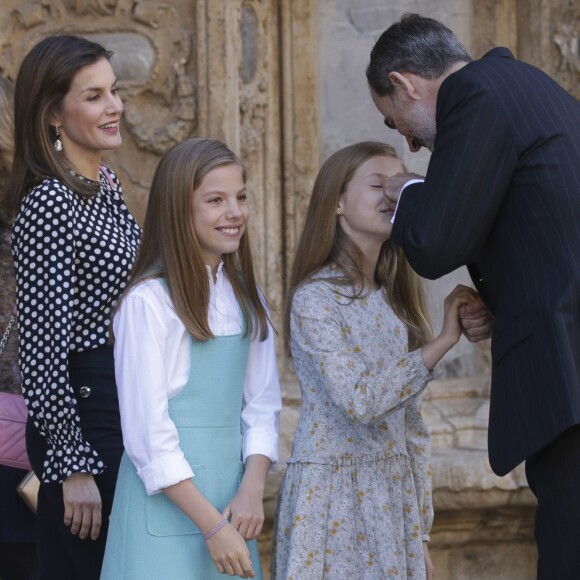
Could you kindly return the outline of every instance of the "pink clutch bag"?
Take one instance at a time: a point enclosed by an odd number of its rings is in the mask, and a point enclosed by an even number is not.
[[[27,470],[31,469],[26,450],[25,429],[28,412],[22,395],[0,392],[0,464],[12,467]]]

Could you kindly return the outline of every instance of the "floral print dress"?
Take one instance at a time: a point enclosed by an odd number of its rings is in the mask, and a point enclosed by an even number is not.
[[[275,527],[272,577],[276,580],[422,578],[426,577],[422,542],[428,539],[433,517],[431,492],[429,435],[420,413],[420,396],[431,376],[423,362],[420,349],[409,353],[407,329],[388,305],[383,290],[372,292],[362,299],[344,298],[345,288],[332,283],[333,270],[327,267],[312,281],[302,286],[293,297],[291,316],[291,349],[302,392],[302,409],[293,444],[293,451],[280,489]]]

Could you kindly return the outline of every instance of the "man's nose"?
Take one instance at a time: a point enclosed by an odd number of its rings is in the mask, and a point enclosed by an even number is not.
[[[417,152],[421,149],[422,145],[418,143],[414,137],[407,137],[408,136],[405,137],[411,152]]]

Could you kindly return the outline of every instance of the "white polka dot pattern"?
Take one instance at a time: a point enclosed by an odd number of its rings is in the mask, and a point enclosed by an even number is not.
[[[102,172],[100,193],[91,197],[81,197],[56,179],[46,179],[30,191],[23,203],[13,228],[13,251],[16,274],[20,361],[23,391],[33,422],[49,445],[42,479],[46,482],[61,482],[74,472],[86,472],[97,475],[106,467],[88,441],[84,440],[80,427],[77,403],[68,375],[68,356],[70,352],[82,352],[107,344],[109,320],[112,307],[126,283],[137,252],[141,233],[140,228],[125,206],[117,177],[109,171],[114,188]]]

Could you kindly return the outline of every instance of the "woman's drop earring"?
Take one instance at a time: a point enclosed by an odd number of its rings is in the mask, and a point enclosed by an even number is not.
[[[342,215],[343,213],[342,208],[338,207],[337,211],[337,215]]]
[[[61,143],[60,136],[60,131],[58,127],[55,128],[56,139],[54,142],[54,147],[57,152],[61,152],[63,148],[62,141]]]

